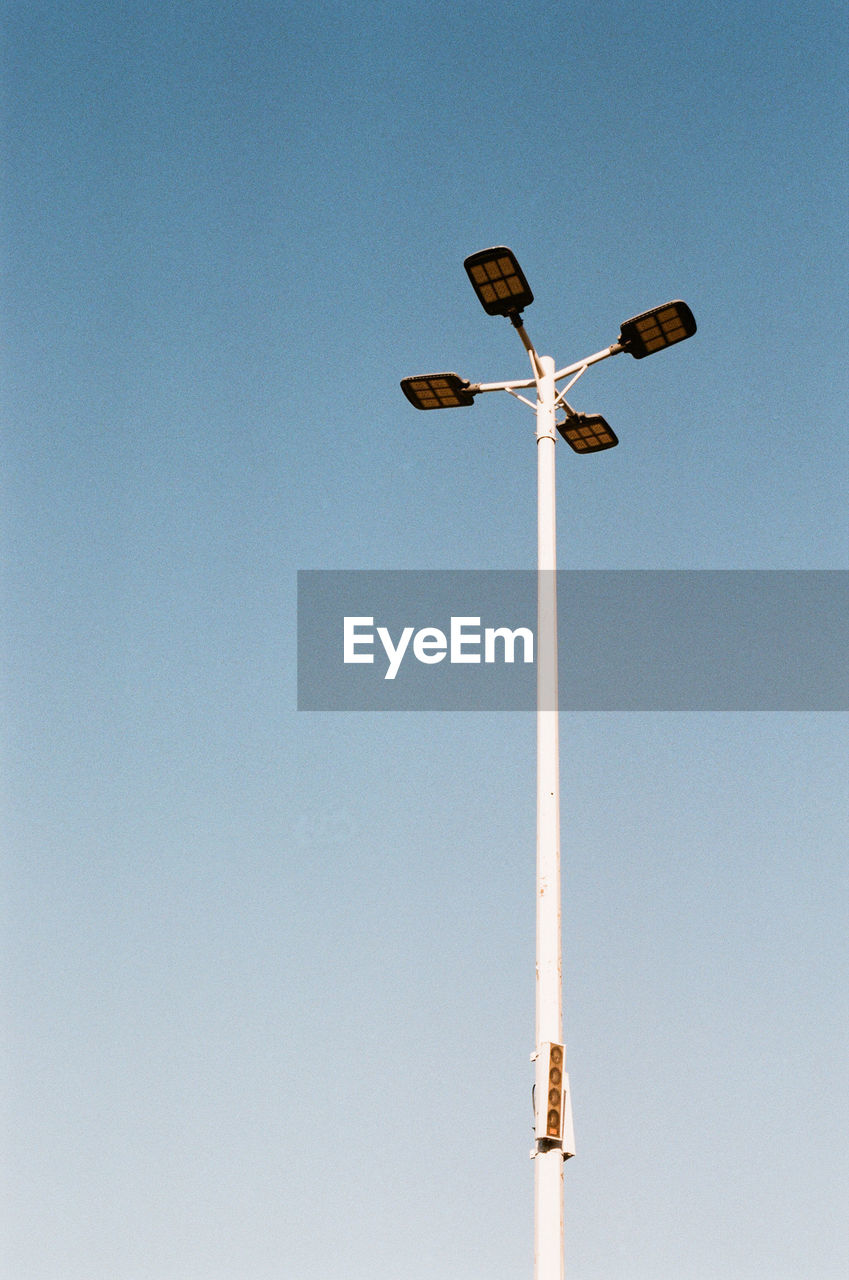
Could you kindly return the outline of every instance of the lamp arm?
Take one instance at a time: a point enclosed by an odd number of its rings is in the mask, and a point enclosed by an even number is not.
[[[565,390],[568,390],[568,387],[564,389],[564,393],[560,393],[555,400],[555,409],[561,405],[566,413],[568,418],[576,418],[578,415],[576,410],[565,400],[564,396]]]
[[[537,403],[531,401],[524,396],[518,394],[518,392],[509,387],[505,387],[504,390],[515,398],[536,412],[537,408]]]
[[[555,408],[562,404],[569,415],[573,412],[570,408],[565,399],[566,393],[569,392],[574,385],[587,369],[587,365],[583,364],[571,378],[564,388],[558,393],[555,399]]]
[[[603,350],[559,370],[554,375],[555,382],[572,375],[581,376],[588,367],[625,350],[618,342]],[[468,389],[474,395],[487,392],[506,391],[513,393],[515,390],[529,388],[537,385],[538,379],[534,377],[527,379],[471,384]],[[525,332],[526,344],[533,361],[539,360]],[[563,389],[563,393],[567,392],[577,379],[573,377],[571,382]]]
[[[621,344],[616,343],[607,348],[581,360],[556,372],[554,376],[556,382],[563,378],[576,373],[580,376],[586,368],[611,356],[621,353],[624,349]]]
[[[540,378],[543,376],[542,369],[539,358],[527,333],[522,322],[521,313],[517,312],[512,312],[509,316],[510,321],[517,332],[530,358],[535,377],[535,382],[539,385]]]
[[[512,393],[516,389],[522,389],[532,387],[536,385],[536,378],[488,383],[471,384],[469,389],[471,393],[476,395],[480,393],[500,391],[507,391]]]

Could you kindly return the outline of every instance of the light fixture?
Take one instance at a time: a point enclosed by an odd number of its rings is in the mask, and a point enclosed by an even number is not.
[[[511,250],[503,245],[480,251],[466,258],[463,264],[478,297],[488,315],[516,316],[527,306],[533,302],[533,294],[521,268]]]
[[[631,318],[622,324],[619,341],[562,368],[551,357],[538,354],[522,322],[521,313],[533,300],[532,291],[512,251],[502,245],[470,255],[463,265],[486,313],[508,317],[531,360],[532,376],[518,380],[468,383],[452,372],[405,379],[400,384],[407,399],[418,409],[434,409],[471,404],[479,394],[505,391],[531,409],[536,416],[538,634],[537,638],[536,831],[536,1035],[534,1095],[534,1275],[540,1280],[556,1280],[564,1274],[563,1162],[576,1154],[571,1101],[563,1036],[561,955],[560,784],[557,678],[558,665],[555,482],[556,430],[576,453],[595,453],[618,445],[617,437],[602,416],[576,412],[564,398],[591,366],[626,351],[639,359],[694,335],[697,326],[689,307],[678,299]],[[536,390],[536,403],[520,392]],[[557,423],[558,408],[566,419]]]
[[[546,1137],[554,1139],[560,1139],[562,1131],[563,1072],[564,1046],[557,1044],[550,1044],[549,1050],[548,1090],[546,1101]]]
[[[576,453],[592,453],[611,448],[618,444],[618,438],[602,416],[574,413],[563,421],[555,424],[559,433]]]
[[[565,1049],[563,1043],[543,1042],[539,1047],[536,1063],[534,1096],[535,1110],[535,1132],[544,1152],[554,1145],[562,1148],[562,1160],[573,1154],[573,1143],[571,1108],[568,1085],[568,1077],[565,1071]],[[561,1144],[564,1137],[567,1141],[568,1150]]]
[[[696,322],[688,305],[680,300],[675,300],[637,316],[623,323],[620,328],[619,345],[635,358],[640,359],[668,346],[692,336],[696,331]]]
[[[440,373],[402,379],[400,384],[403,392],[409,401],[418,409],[436,409],[471,405],[474,401],[474,394],[470,389],[471,383],[454,373]]]

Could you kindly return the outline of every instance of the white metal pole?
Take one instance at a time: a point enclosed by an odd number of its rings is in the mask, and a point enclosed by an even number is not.
[[[561,907],[556,569],[555,432],[555,362],[549,357],[540,357],[537,396],[538,510],[537,731],[536,1054],[544,1042],[562,1043]],[[540,1140],[538,1131],[535,1156],[535,1280],[564,1280],[563,1149]]]

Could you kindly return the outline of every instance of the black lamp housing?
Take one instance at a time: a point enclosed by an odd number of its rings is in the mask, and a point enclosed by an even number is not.
[[[629,319],[620,326],[619,345],[637,360],[694,335],[697,326],[692,312],[687,304],[680,300],[675,300]]]
[[[470,382],[455,373],[440,373],[406,378],[401,381],[400,386],[406,397],[415,408],[424,410],[473,405],[474,398]]]
[[[587,454],[609,449],[619,444],[618,438],[602,416],[575,413],[567,417],[565,421],[556,423],[557,431],[576,453]]]
[[[533,302],[533,294],[521,268],[511,250],[504,246],[497,246],[474,253],[465,259],[464,266],[474,289],[485,311],[490,315],[515,316]]]

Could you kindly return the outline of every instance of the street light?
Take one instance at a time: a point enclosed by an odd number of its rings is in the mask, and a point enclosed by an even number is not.
[[[690,308],[679,299],[646,312],[623,323],[620,327],[619,345],[635,358],[639,359],[687,338],[696,332],[696,323]]]
[[[464,265],[473,287],[487,314],[508,316],[520,314],[522,310],[533,302],[533,294],[521,268],[511,250],[502,245],[481,251],[466,258]]]
[[[434,409],[473,404],[473,394],[470,390],[470,384],[455,373],[443,373],[403,379],[401,383],[402,390],[409,401],[418,409]]]
[[[618,439],[604,418],[599,415],[589,415],[581,413],[574,413],[561,422],[556,423],[558,432],[576,453],[596,452],[614,447],[618,444]]]
[[[422,375],[400,382],[405,396],[418,410],[470,406],[478,394],[504,390],[535,410],[538,451],[537,737],[536,1000],[535,1065],[535,1245],[535,1280],[563,1280],[563,1163],[574,1154],[571,1107],[562,1028],[561,921],[556,565],[555,440],[558,432],[576,453],[594,453],[614,447],[618,439],[602,416],[579,413],[566,401],[566,395],[591,365],[625,351],[639,359],[691,336],[697,328],[690,308],[678,299],[622,323],[617,343],[557,371],[553,358],[538,355],[522,324],[521,312],[533,302],[533,294],[513,252],[502,245],[473,254],[463,263],[486,314],[509,317],[529,355],[533,375],[530,379],[473,384],[454,373]],[[537,390],[535,403],[519,393],[532,386]],[[565,420],[556,422],[557,408],[565,410]],[[556,385],[569,379],[560,391]]]

